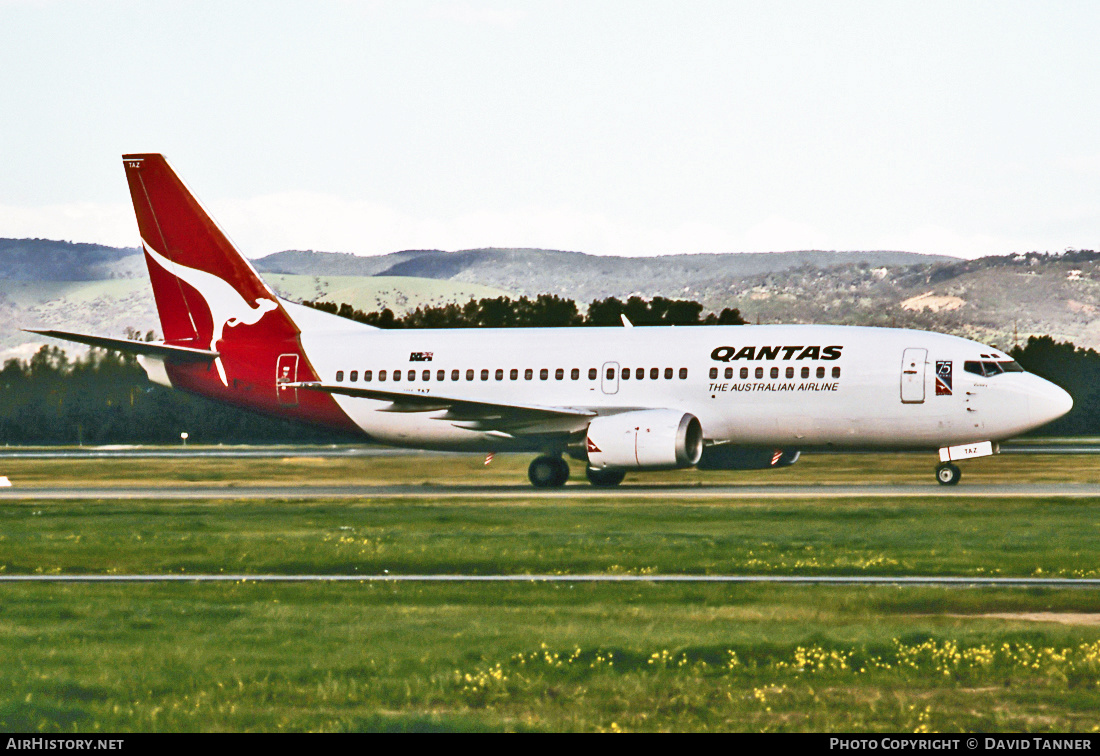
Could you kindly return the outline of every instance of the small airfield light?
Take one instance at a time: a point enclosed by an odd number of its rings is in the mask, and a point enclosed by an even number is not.
[[[181,432],[180,437],[184,446],[186,446],[187,440],[189,438],[189,434],[186,432]]]

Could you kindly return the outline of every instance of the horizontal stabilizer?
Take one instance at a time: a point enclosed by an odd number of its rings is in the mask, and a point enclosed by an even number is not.
[[[169,345],[162,342],[147,342],[51,330],[22,329],[28,332],[126,353],[152,356],[182,362],[211,362],[220,355],[217,351],[180,346]]]

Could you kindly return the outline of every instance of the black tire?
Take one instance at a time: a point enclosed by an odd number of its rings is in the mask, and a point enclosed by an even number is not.
[[[563,486],[568,478],[569,472],[568,464],[562,458],[544,455],[535,458],[531,463],[528,470],[529,481],[537,488],[554,488]]]
[[[586,475],[589,481],[593,486],[611,488],[619,485],[625,477],[625,471],[621,470],[605,469],[599,469],[588,467],[586,470]]]
[[[558,469],[558,477],[555,484],[556,487],[560,487],[565,485],[570,475],[570,468],[568,462],[562,457],[555,458]]]
[[[957,485],[961,477],[961,471],[956,465],[949,463],[945,463],[938,466],[936,470],[936,479],[941,485],[950,486]]]

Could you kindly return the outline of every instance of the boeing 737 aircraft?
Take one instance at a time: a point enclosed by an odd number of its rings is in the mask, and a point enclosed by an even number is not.
[[[912,330],[810,325],[434,330],[380,330],[279,299],[221,232],[160,154],[135,154],[122,157],[165,340],[151,343],[49,330],[36,333],[136,354],[152,381],[261,412],[361,434],[364,439],[402,447],[486,452],[525,451],[537,454],[528,471],[535,487],[562,487],[570,474],[566,456],[584,463],[589,481],[595,486],[617,486],[626,472],[697,467],[704,470],[755,469],[792,465],[802,449],[871,448],[939,451],[938,482],[955,485],[962,475],[954,461],[996,453],[998,442],[1050,422],[1069,411],[1073,400],[1061,388],[1025,371],[1000,350],[957,337]]]

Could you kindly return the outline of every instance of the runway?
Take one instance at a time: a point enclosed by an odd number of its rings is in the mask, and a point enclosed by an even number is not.
[[[610,489],[594,487],[581,483],[557,489],[537,489],[525,484],[488,486],[458,485],[302,486],[228,486],[56,487],[0,488],[0,501],[151,500],[208,501],[223,499],[243,500],[422,499],[475,499],[479,500],[584,499],[633,500],[643,499],[676,500],[722,499],[738,500],[880,498],[1100,498],[1100,484],[968,484],[964,482],[954,488],[936,484],[802,485],[730,485],[696,486],[625,485]]]
[[[555,574],[469,575],[442,574],[378,575],[337,575],[161,574],[151,575],[1,575],[0,583],[329,583],[653,583],[795,584],[800,585],[890,585],[905,586],[1033,588],[1039,587],[1090,588],[1100,587],[1100,578],[1030,578],[998,577],[908,576],[877,577],[873,576],[785,576],[763,575],[640,575],[590,574],[568,575]]]
[[[234,459],[306,457],[345,458],[422,455],[454,455],[465,454],[458,452],[443,452],[373,446],[310,446],[306,445],[153,447],[121,445],[117,446],[86,447],[34,448],[0,447],[0,459],[102,459],[225,458]]]
[[[388,456],[469,456],[474,453],[430,451],[370,445],[334,445],[200,446],[153,447],[137,445],[119,445],[84,447],[38,447],[34,448],[0,447],[0,459],[149,459],[172,458],[290,458],[299,457],[352,458]],[[1100,454],[1100,439],[1090,437],[1069,441],[1062,439],[1006,442],[1001,445],[1000,454],[1078,454],[1089,455]],[[806,453],[819,454],[910,453],[927,455],[935,452],[927,450],[831,450],[815,449]]]

